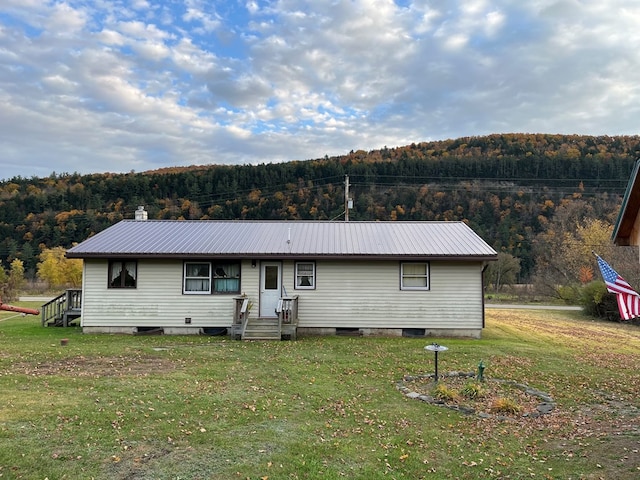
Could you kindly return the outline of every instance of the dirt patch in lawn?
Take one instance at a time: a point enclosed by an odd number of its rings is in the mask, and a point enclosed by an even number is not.
[[[597,469],[596,473],[579,477],[586,479],[607,479],[628,480],[640,478],[640,410],[637,406],[604,392],[600,392],[600,403],[577,406],[566,411],[564,415],[566,422],[562,438],[550,438],[547,448],[568,462],[575,458],[587,459]]]
[[[117,377],[130,376],[141,377],[160,374],[176,370],[179,366],[174,362],[161,357],[128,355],[122,356],[88,357],[80,356],[45,362],[17,362],[12,365],[11,373],[35,376],[61,375],[79,377]]]

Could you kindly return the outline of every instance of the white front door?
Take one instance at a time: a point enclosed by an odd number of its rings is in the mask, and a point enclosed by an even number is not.
[[[281,296],[281,262],[261,262],[260,296],[259,305],[259,317],[276,317],[277,315],[275,311],[279,300]]]

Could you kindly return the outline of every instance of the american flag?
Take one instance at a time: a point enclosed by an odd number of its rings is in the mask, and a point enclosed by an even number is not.
[[[597,255],[598,264],[607,288],[608,292],[616,294],[620,315],[625,321],[640,316],[640,295],[605,261]]]

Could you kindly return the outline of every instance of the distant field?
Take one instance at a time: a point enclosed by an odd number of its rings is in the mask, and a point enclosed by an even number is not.
[[[349,478],[422,479],[532,478],[555,479],[640,479],[640,327],[590,321],[575,311],[489,309],[483,339],[306,337],[294,342],[248,343],[213,337],[84,335],[77,329],[41,328],[39,318],[0,311],[0,479],[336,479]],[[395,386],[406,375],[417,376],[433,372],[433,355],[423,347],[433,341],[450,348],[439,355],[439,372],[474,371],[482,359],[488,383],[498,378],[521,382],[548,393],[557,404],[551,413],[534,418],[514,416],[507,420],[467,415],[405,396]],[[16,302],[37,309],[39,302]]]

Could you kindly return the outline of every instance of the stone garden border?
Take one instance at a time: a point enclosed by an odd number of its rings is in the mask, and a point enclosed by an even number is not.
[[[446,403],[429,395],[421,394],[410,389],[406,384],[416,381],[434,378],[435,374],[426,374],[415,376],[405,375],[402,380],[396,382],[396,388],[400,391],[408,398],[415,399],[439,406],[442,406],[469,415],[476,415],[481,418],[495,418],[501,420],[514,420],[513,417],[502,415],[494,415],[484,412],[476,412],[476,410],[470,407]],[[531,387],[525,384],[503,379],[485,379],[485,381],[492,381],[509,385],[521,390],[526,394],[534,397],[540,400],[535,412],[527,412],[521,415],[521,417],[535,418],[549,413],[554,410],[556,403],[549,394]],[[476,378],[475,372],[458,372],[454,371],[440,376],[446,378],[458,377],[471,378]]]

